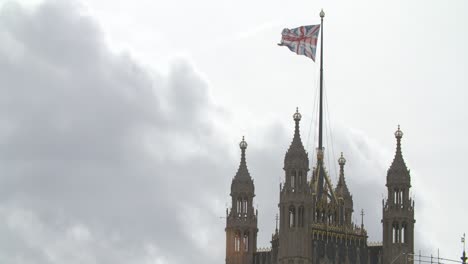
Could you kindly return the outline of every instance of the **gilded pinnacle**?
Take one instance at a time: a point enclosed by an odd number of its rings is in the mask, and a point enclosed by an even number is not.
[[[298,110],[298,107],[296,107],[296,112],[293,116],[293,119],[296,121],[300,121],[302,116],[301,115]]]
[[[398,128],[396,132],[395,131],[395,136],[397,139],[401,139],[403,135],[403,133],[400,129],[400,125],[398,125]]]
[[[345,165],[346,161],[346,160],[343,156],[343,152],[341,152],[341,156],[338,160],[339,165],[341,166]]]
[[[239,144],[240,148],[242,149],[246,149],[248,145],[244,138],[244,137],[243,135],[242,140]]]

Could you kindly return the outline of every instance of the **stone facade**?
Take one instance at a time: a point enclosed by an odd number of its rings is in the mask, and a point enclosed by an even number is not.
[[[397,148],[394,160],[387,174],[388,199],[383,202],[383,243],[371,244],[367,243],[367,233],[362,222],[360,226],[352,222],[353,208],[353,198],[346,184],[345,169],[346,160],[342,154],[338,161],[340,167],[339,180],[334,189],[323,162],[323,150],[318,148],[315,165],[310,169],[308,154],[305,150],[300,135],[301,114],[297,111],[293,116],[295,127],[293,139],[284,159],[284,185],[280,185],[279,216],[279,224],[272,236],[271,249],[256,249],[257,225],[257,213],[253,211],[254,184],[247,168],[245,155],[247,144],[244,140],[240,143],[241,153],[241,163],[231,185],[232,208],[226,212],[226,264],[329,264],[381,264],[406,263],[406,254],[414,252],[414,203],[409,197],[410,177],[401,152],[401,139],[403,134],[399,128],[395,134],[397,141]],[[311,170],[310,180],[306,177]]]

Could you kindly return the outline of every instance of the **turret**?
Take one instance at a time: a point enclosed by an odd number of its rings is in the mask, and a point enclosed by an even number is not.
[[[414,222],[415,224],[413,203],[409,195],[409,191],[411,187],[410,178],[410,173],[404,161],[401,149],[401,141],[403,134],[399,125],[395,135],[397,141],[396,152],[392,163],[387,172],[387,183],[386,183],[388,194],[387,200],[383,207],[383,217],[382,221],[383,227],[383,248],[384,264],[389,264],[394,261],[395,264],[402,263],[411,263],[411,259],[406,259],[410,253],[414,253]],[[404,254],[404,256],[394,259],[396,257]]]
[[[345,224],[343,225],[351,226],[352,221],[353,205],[353,199],[346,184],[344,172],[344,167],[346,163],[346,159],[343,156],[342,152],[338,162],[340,167],[339,178],[338,183],[335,189],[335,193],[339,202],[340,218],[340,224]]]
[[[285,179],[285,183],[284,188],[289,191],[294,192],[307,186],[306,182],[307,180],[307,172],[309,169],[309,161],[307,152],[306,152],[300,137],[300,129],[299,124],[302,116],[296,108],[296,112],[293,116],[295,123],[295,127],[293,139],[291,144],[285,156],[284,161]]]
[[[280,201],[279,205],[280,213],[279,248],[278,259],[280,264],[287,263],[299,263],[298,260],[307,263],[311,260],[310,243],[310,236],[307,232],[310,221],[310,216],[313,211],[312,206],[311,190],[307,180],[307,173],[309,169],[309,161],[307,152],[306,152],[300,137],[300,121],[302,117],[297,108],[293,116],[295,126],[293,139],[285,155],[284,162],[285,183],[280,192]]]
[[[231,210],[227,212],[226,233],[226,264],[237,264],[252,263],[253,256],[256,250],[256,241],[258,229],[257,226],[257,215],[254,211],[253,206],[253,199],[255,195],[254,190],[254,183],[247,168],[246,159],[246,150],[248,145],[243,136],[239,145],[241,150],[241,161],[237,172],[232,181],[231,190],[232,205]]]

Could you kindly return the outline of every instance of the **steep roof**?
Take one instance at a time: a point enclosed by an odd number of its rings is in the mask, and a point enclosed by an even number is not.
[[[231,192],[243,192],[254,193],[254,186],[253,181],[248,170],[246,162],[246,149],[248,145],[246,141],[245,141],[243,136],[241,143],[240,141],[239,146],[241,150],[241,158],[239,167],[236,174],[233,179],[232,181],[231,188]]]
[[[335,194],[339,197],[343,198],[345,202],[345,205],[352,208],[353,204],[352,195],[351,195],[346,183],[344,173],[344,165],[346,164],[346,160],[343,156],[343,153],[341,153],[341,157],[337,160],[340,166],[340,171],[338,183],[335,189]]]
[[[410,184],[410,175],[402,155],[401,146],[401,138],[403,137],[403,133],[400,129],[400,126],[398,126],[398,130],[394,133],[397,141],[396,152],[392,163],[390,167],[387,172],[387,183],[405,183]]]
[[[285,156],[284,164],[284,168],[293,167],[305,168],[308,169],[309,162],[307,153],[303,145],[300,135],[299,123],[301,119],[301,115],[296,108],[296,112],[293,116],[295,123],[295,127],[294,136],[290,146]]]

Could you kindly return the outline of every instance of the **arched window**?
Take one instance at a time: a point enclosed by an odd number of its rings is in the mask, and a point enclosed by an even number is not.
[[[399,192],[400,198],[399,199],[401,207],[402,209],[403,207],[403,192],[401,189]]]
[[[394,203],[397,204],[398,204],[397,197],[397,193],[398,193],[397,189],[394,189],[394,198],[393,196],[394,200]]]
[[[293,170],[291,172],[290,182],[292,190],[294,191],[296,187],[296,172],[297,171]]]
[[[248,252],[249,244],[249,233],[247,232],[245,232],[243,238],[243,250],[244,252]]]
[[[238,198],[237,201],[237,205],[236,210],[237,208],[236,212],[240,215],[242,211],[242,205],[241,198]]]
[[[303,227],[304,225],[304,207],[302,206],[300,206],[298,210],[298,227]]]
[[[301,186],[303,183],[303,178],[302,171],[299,171],[298,174],[298,186]]]
[[[295,207],[291,205],[289,208],[289,226],[290,228],[295,226],[296,216]]]
[[[402,223],[401,234],[401,243],[406,243],[407,239],[406,238],[406,229],[407,227],[405,222],[403,225]]]
[[[240,252],[240,232],[238,231],[236,231],[234,239],[234,251],[236,252]]]
[[[248,203],[247,198],[244,198],[243,201],[243,214],[247,214]]]
[[[394,224],[393,222],[392,237],[393,235],[392,243],[400,243],[401,239],[401,236],[399,224],[395,222]]]

